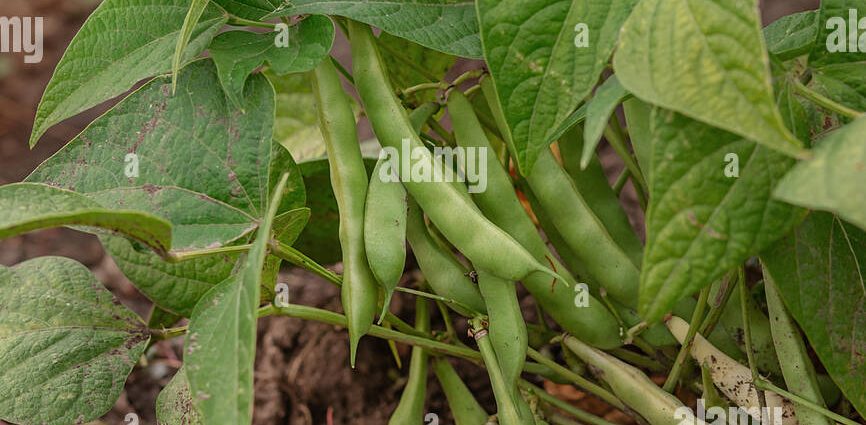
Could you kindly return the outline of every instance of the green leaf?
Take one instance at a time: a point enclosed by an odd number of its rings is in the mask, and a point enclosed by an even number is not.
[[[858,20],[866,17],[866,4],[858,0],[822,0],[818,25],[820,30],[809,59],[810,65],[817,66],[850,62],[866,61],[866,49],[859,48],[862,31],[858,31],[859,22],[851,22],[849,13],[853,10]],[[856,37],[851,37],[852,32]]]
[[[127,278],[148,298],[165,310],[187,317],[191,315],[193,308],[201,297],[215,285],[230,276],[239,255],[227,253],[198,258],[178,263],[167,263],[158,256],[125,238],[101,235],[100,242]]]
[[[514,151],[521,173],[528,173],[542,149],[547,149],[550,137],[556,129],[591,91],[605,67],[616,43],[619,31],[637,0],[505,0],[481,0],[477,2],[485,56],[496,86],[496,91],[512,135]],[[586,46],[577,46],[581,33],[589,37]]]
[[[398,65],[389,67],[389,76],[394,88],[407,88],[419,84],[434,81],[444,81],[446,73],[456,63],[456,57],[432,50],[411,41],[391,35],[383,32],[378,39],[378,44],[382,58],[385,63]],[[428,102],[437,101],[435,91],[426,90],[416,92],[404,97],[404,103],[419,105]],[[402,59],[412,62],[415,66],[409,66],[390,52],[398,53]]]
[[[866,179],[866,146],[863,142],[863,136],[866,132],[866,118],[861,118],[836,131],[820,142],[814,151],[814,158],[796,165],[782,180],[773,195],[777,198],[793,204],[815,209],[830,211],[838,214],[847,221],[866,229],[866,199],[863,195],[863,183]]]
[[[678,114],[657,108],[653,113],[653,176],[647,220],[647,246],[644,254],[639,303],[640,314],[647,321],[657,321],[681,299],[711,284],[725,273],[785,234],[802,218],[802,212],[788,205],[771,199],[771,190],[793,164],[793,160],[734,134],[711,127]],[[726,177],[732,153],[738,157],[739,177]]]
[[[36,183],[16,183],[0,186],[0,203],[3,207],[0,211],[0,239],[6,238],[30,231],[52,227],[76,225],[98,227],[130,236],[146,244],[159,254],[165,255],[172,246],[172,228],[170,223],[156,216],[128,209],[120,209],[114,210],[104,207],[99,203],[75,192]]]
[[[866,300],[866,233],[828,213],[814,212],[802,223],[793,234],[766,250],[761,257],[766,268],[779,288],[785,304],[806,335],[821,362],[835,382],[861,415],[866,415],[866,392],[862,391],[866,373],[866,363],[863,359],[866,348],[866,336],[862,331],[866,325],[866,317],[863,313]]]
[[[289,28],[284,36],[279,32],[259,33],[243,31],[230,31],[221,34],[214,39],[209,48],[212,57],[217,67],[221,84],[229,97],[236,105],[240,105],[245,82],[250,73],[267,62],[274,73],[278,75],[308,71],[316,67],[321,60],[328,57],[334,38],[334,27],[330,19],[324,16],[316,15],[306,18],[296,25]],[[277,44],[284,37],[286,45]]]
[[[653,107],[644,102],[639,99],[632,97],[623,103],[623,111],[627,126],[630,141],[640,168],[647,182],[651,185],[652,181],[652,137],[650,129],[651,123],[651,115]]]
[[[192,2],[183,23],[179,37],[178,37],[172,62],[172,84],[173,94],[176,87],[177,75],[183,63],[186,49],[188,45],[193,32],[206,8],[209,4],[209,0],[191,0]]]
[[[470,58],[482,58],[482,53],[474,2],[467,0],[380,0],[376,1],[360,0],[332,0],[328,1],[310,0],[294,0],[284,3],[284,7],[269,15],[269,17],[317,14],[342,16],[377,27],[390,34],[407,39],[426,47],[452,55]]]
[[[645,0],[638,5],[624,26],[614,64],[617,75],[624,87],[641,99],[739,135],[791,156],[804,156],[801,144],[786,128],[774,102],[768,58],[764,46],[756,0]]]
[[[256,239],[237,273],[216,286],[201,299],[194,309],[189,326],[189,332],[185,340],[184,357],[191,395],[204,423],[248,424],[252,422],[253,408],[253,378],[255,354],[257,312],[259,304],[262,275],[266,261],[273,220],[277,213],[279,202],[273,202],[264,217]],[[274,191],[276,200],[280,198],[288,180],[286,173]]]
[[[200,416],[193,406],[185,371],[185,368],[181,368],[163,389],[157,398],[155,408],[158,425],[203,425]]]
[[[584,142],[581,160],[580,164],[582,169],[586,169],[592,159],[594,154],[611,117],[618,105],[628,98],[629,94],[614,75],[604,82],[597,90],[594,97],[587,103],[586,118],[586,122],[584,126]]]
[[[147,185],[143,187],[129,188],[117,188],[88,194],[88,197],[107,207],[132,209],[149,213],[166,220],[172,224],[172,252],[213,247],[230,244],[255,230],[257,226],[253,217],[238,209],[210,198],[206,195],[174,187]]]
[[[866,61],[860,62],[843,63],[824,66],[812,70],[812,80],[810,84],[811,88],[844,105],[859,111],[866,111]]]
[[[140,80],[171,70],[173,53],[190,4],[190,0],[105,0],[91,15],[72,41],[60,61],[37,109],[29,146],[34,146],[49,127],[127,91]],[[189,61],[204,49],[227,20],[220,8],[211,6],[206,8],[192,33],[182,60]]]
[[[288,211],[275,217],[274,220],[275,238],[283,243],[291,246],[298,238],[310,219],[311,211],[309,208],[300,208]]]
[[[0,299],[4,300],[0,313],[0,367],[4,372],[0,377],[0,419],[24,425],[37,424],[65,425],[90,421],[110,410],[122,391],[126,378],[144,351],[150,337],[140,318],[120,304],[83,265],[69,259],[58,257],[41,257],[21,263],[11,268],[0,267]]]
[[[276,10],[283,0],[211,0],[215,3],[219,5],[224,9],[231,14],[245,19],[260,20],[265,16]]]
[[[813,48],[819,32],[818,21],[819,15],[818,11],[806,11],[785,16],[781,18],[764,28],[763,33],[769,53],[784,61],[809,53]]]

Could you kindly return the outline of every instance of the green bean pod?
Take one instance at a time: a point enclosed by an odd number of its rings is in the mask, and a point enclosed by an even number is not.
[[[331,61],[325,60],[313,72],[312,84],[317,106],[321,130],[325,143],[329,160],[332,186],[337,201],[340,218],[339,235],[343,256],[343,283],[341,291],[342,304],[347,318],[350,341],[351,363],[354,368],[357,345],[361,337],[367,333],[373,322],[377,308],[378,294],[376,283],[367,261],[364,244],[364,212],[367,187],[367,176],[361,154],[355,126],[355,119],[347,96],[343,90],[339,77]]]
[[[577,189],[569,176],[558,163],[549,149],[542,149],[536,162],[526,179],[540,205],[557,230],[563,240],[586,268],[589,274],[615,299],[630,307],[636,307],[639,281],[639,262],[632,259],[617,243]],[[482,90],[488,87],[485,93],[488,103],[503,136],[514,154],[509,130],[496,96],[487,96],[488,91],[495,94],[491,79],[482,79]]]
[[[652,425],[679,425],[683,419],[694,420],[694,425],[706,425],[701,419],[695,418],[692,412],[677,398],[659,387],[640,370],[602,351],[596,349],[571,336],[566,336],[563,341],[564,345],[596,371],[599,378],[608,384],[614,394],[627,406],[638,413]]]
[[[517,197],[512,181],[507,172],[492,152],[492,148],[468,99],[460,92],[455,90],[449,95],[448,106],[457,143],[462,148],[489,152],[483,156],[477,155],[479,161],[484,160],[486,164],[479,164],[486,169],[487,190],[472,195],[477,205],[492,222],[507,232],[523,246],[539,261],[551,261],[555,270],[568,281],[572,288],[562,285],[552,285],[549,277],[536,274],[523,279],[523,284],[547,313],[568,332],[597,347],[607,349],[620,346],[619,326],[615,318],[600,301],[589,295],[587,306],[576,307],[574,300],[576,295],[573,291],[578,282],[550,251]]]
[[[414,200],[410,197],[407,221],[407,238],[420,268],[428,283],[436,294],[458,301],[460,305],[449,304],[449,306],[462,315],[470,317],[476,314],[486,312],[485,304],[477,287],[469,277],[469,272],[451,253],[444,250],[440,247],[430,234],[424,220],[423,213]]]
[[[584,142],[582,126],[577,125],[564,134],[559,143],[559,148],[564,168],[571,177],[576,189],[584,198],[589,206],[600,220],[616,242],[626,253],[633,262],[640,263],[643,255],[643,245],[634,230],[616,194],[608,181],[598,157],[594,154],[586,169],[581,169],[580,162]]]
[[[516,241],[484,217],[466,194],[461,192],[459,187],[451,182],[420,182],[400,169],[400,175],[407,190],[417,201],[444,236],[475,265],[509,280],[519,280],[533,273],[543,273],[553,277],[558,277],[530,254]],[[438,172],[446,173],[441,158],[434,159],[412,128],[407,115],[394,93],[379,55],[374,36],[368,26],[351,20],[349,24],[355,83],[374,131],[382,145],[393,150],[399,159],[403,154],[404,144],[411,149],[410,158],[404,159],[412,170],[427,170],[431,176]]]
[[[486,423],[489,417],[488,413],[484,409],[477,401],[472,393],[459,376],[447,359],[440,357],[433,360],[433,369],[447,399],[451,411],[457,425],[481,425]]]
[[[397,181],[390,181],[379,175],[385,161],[380,158],[373,172],[367,192],[364,220],[364,239],[368,262],[373,274],[383,289],[385,295],[380,320],[380,324],[388,308],[392,295],[404,271],[406,255],[406,231],[407,195],[403,186]]]
[[[783,376],[788,390],[822,407],[826,407],[818,382],[814,367],[808,355],[801,335],[796,324],[785,308],[783,300],[776,284],[766,267],[763,267],[764,283],[773,341],[779,358],[785,360],[780,362]],[[831,421],[822,414],[809,408],[795,404],[794,407],[799,423],[803,425],[831,425]]]
[[[408,379],[397,407],[390,417],[389,425],[422,425],[424,416],[424,404],[426,396],[429,352],[420,347],[412,347]],[[417,296],[415,314],[415,329],[427,333],[430,329],[429,306],[426,299]]]
[[[414,109],[409,115],[410,123],[415,133],[420,133],[426,121],[440,110],[440,104],[433,102],[427,102]]]

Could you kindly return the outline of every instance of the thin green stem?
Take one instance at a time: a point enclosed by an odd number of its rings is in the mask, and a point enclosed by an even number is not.
[[[672,393],[678,382],[684,366],[690,354],[693,342],[703,319],[708,300],[710,287],[705,287],[700,293],[697,305],[692,315],[688,331],[679,351],[672,368],[663,386],[664,391]]]
[[[841,115],[854,119],[864,116],[864,113],[850,108],[839,103],[809,88],[797,79],[793,79],[793,85],[797,93],[823,108]]]
[[[624,169],[621,173],[617,178],[612,188],[614,192],[617,196],[620,196],[625,185],[628,181],[631,175],[628,169]]]
[[[474,69],[465,72],[454,79],[450,86],[455,87],[460,86],[464,82],[474,78],[478,78],[485,74],[483,69]]]
[[[795,394],[781,388],[760,376],[754,383],[756,388],[763,391],[770,391],[784,397],[797,404],[804,406],[840,423],[847,425],[859,425],[857,422],[820,406],[813,402],[803,398]]]
[[[626,144],[625,140],[621,137],[620,133],[616,131],[611,123],[604,129],[604,135],[611,146],[621,158],[636,184],[635,188],[644,193],[647,193],[647,184],[641,170]]]
[[[434,132],[439,136],[448,144],[452,146],[456,145],[456,141],[453,135],[446,130],[433,116],[428,118],[427,123]]]
[[[703,321],[699,330],[699,334],[709,337],[714,330],[724,311],[726,305],[732,294],[737,282],[737,278],[735,274],[726,276],[722,281],[718,292],[707,316]]]
[[[293,247],[276,240],[271,240],[270,243],[271,252],[276,256],[290,263],[313,273],[338,286],[342,286],[342,280],[340,276],[334,272],[326,268],[299,251]]]
[[[653,372],[663,372],[667,370],[662,363],[654,359],[648,357],[623,348],[615,348],[607,351],[611,354],[629,363],[649,370]]]
[[[448,85],[446,83],[438,82],[428,82],[419,84],[403,89],[399,90],[398,94],[405,96],[407,96],[417,92],[429,90],[443,90],[448,88]]]
[[[233,26],[254,27],[271,29],[275,29],[276,25],[272,23],[250,20],[242,18],[235,16],[230,16],[227,22],[227,25]]]
[[[527,355],[538,363],[548,367],[558,375],[566,379],[581,388],[597,396],[612,405],[620,409],[624,408],[623,403],[614,395],[605,389],[568,369],[545,356],[531,347],[527,348]]]
[[[462,303],[453,299],[422,291],[404,287],[397,286],[394,291],[406,293],[433,300],[453,305],[460,308],[464,309],[474,315],[481,315],[481,313],[475,311],[471,308]]]
[[[162,329],[150,329],[150,332],[153,337],[158,340],[162,340],[171,339],[177,337],[182,336],[186,334],[188,330],[188,326],[183,326],[179,327],[170,328]]]
[[[252,244],[243,244],[245,245],[229,246],[197,250],[192,251],[174,252],[169,253],[166,261],[170,263],[177,263],[197,258],[219,254],[243,252],[247,251],[251,248]]]
[[[744,268],[741,265],[738,270],[739,290],[743,328],[748,365],[754,382],[756,382],[761,378],[758,371],[754,353],[751,332],[748,300],[750,296],[745,278]],[[763,391],[758,391],[759,408],[763,409],[767,405]]]
[[[582,422],[593,425],[615,425],[599,417],[593,415],[567,403],[549,394],[541,388],[525,380],[521,379],[518,383],[519,386],[535,394],[538,398],[546,403],[571,415]]]

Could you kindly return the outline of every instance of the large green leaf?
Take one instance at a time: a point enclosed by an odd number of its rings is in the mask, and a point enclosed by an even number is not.
[[[866,279],[866,233],[828,213],[815,212],[791,235],[768,249],[761,257],[767,270],[778,287],[789,311],[799,324],[829,374],[861,415],[866,415],[866,394],[863,390],[863,383],[866,379],[866,334],[862,333],[866,326]]]
[[[850,18],[851,10],[855,13],[858,20],[866,17],[866,3],[859,0],[822,0],[818,25],[820,30],[809,59],[810,65],[817,66],[849,62],[866,61],[866,49],[860,49],[859,40],[862,31],[859,31],[859,22],[852,22]],[[831,45],[845,49],[831,52]]]
[[[253,374],[254,370],[257,312],[260,299],[259,293],[271,235],[273,221],[279,207],[279,202],[273,202],[264,217],[256,239],[237,273],[216,286],[201,299],[194,309],[185,343],[184,358],[193,402],[204,423],[250,424],[252,420],[253,408]],[[275,197],[280,198],[289,176],[285,175],[275,189]]]
[[[520,169],[524,174],[529,172],[540,151],[547,148],[549,138],[556,129],[591,91],[605,67],[616,43],[620,29],[637,0],[479,0],[477,4],[485,57],[495,82],[497,94],[512,135],[514,152]],[[590,39],[585,47],[577,47],[576,39],[584,30],[576,31],[579,24],[585,24]]]
[[[481,58],[482,53],[474,2],[467,0],[417,0],[413,1],[397,0],[331,0],[327,1],[313,0],[294,0],[284,3],[284,7],[270,16],[287,16],[307,14],[317,14],[342,16],[377,27],[386,32],[435,50],[454,55],[471,58]]]
[[[653,149],[651,197],[647,218],[647,245],[643,261],[639,308],[641,315],[648,321],[658,320],[681,299],[710,284],[725,273],[785,234],[802,217],[802,213],[789,205],[771,200],[771,190],[793,164],[794,160],[735,135],[709,126],[681,115],[657,108],[654,112],[652,145]],[[726,177],[725,168],[730,154],[737,155],[739,163],[739,177]]]
[[[322,59],[328,57],[334,38],[334,27],[332,21],[325,16],[315,15],[306,18],[296,25],[289,28],[286,36],[279,33],[258,33],[243,31],[230,31],[221,34],[214,39],[209,48],[210,53],[218,69],[220,81],[230,99],[239,107],[245,82],[250,73],[268,61],[270,69],[278,75],[296,72],[304,72],[314,69]],[[287,37],[288,46],[277,46],[277,37]]]
[[[164,387],[157,398],[155,407],[158,425],[202,425],[200,416],[193,405],[186,376],[185,369],[181,368],[172,378],[170,382]]]
[[[142,187],[110,189],[98,192],[88,193],[88,197],[107,207],[118,208],[126,208],[147,212],[172,223],[172,252],[224,245],[235,241],[255,230],[257,226],[253,217],[238,209],[213,199],[204,194],[173,187],[146,185]]]
[[[756,0],[644,0],[638,5],[624,26],[614,64],[617,75],[624,87],[641,99],[750,139],[791,156],[804,156],[801,144],[786,128],[774,102],[768,58],[764,46]]]
[[[29,231],[51,227],[77,225],[99,227],[130,236],[146,244],[160,254],[165,254],[172,246],[172,229],[170,223],[153,215],[132,210],[114,210],[105,208],[97,202],[77,193],[37,183],[17,183],[0,186],[0,204],[4,205],[0,211],[0,239],[6,238]]]
[[[240,229],[242,225],[235,220],[240,210],[248,216],[247,226],[256,225],[278,174],[289,170],[292,182],[280,205],[280,213],[302,207],[306,201],[302,177],[289,153],[271,140],[274,111],[273,88],[261,74],[251,77],[246,84],[244,104],[249,106],[245,113],[228,102],[220,87],[215,67],[210,60],[201,60],[184,67],[179,75],[177,96],[170,95],[171,78],[163,77],[151,81],[94,122],[79,136],[37,168],[27,180],[40,181],[86,193],[125,190],[130,187],[174,187],[204,195],[199,201],[214,204],[186,209],[182,203],[164,217],[175,221],[181,229],[186,222],[178,219],[194,217],[201,212],[219,210],[220,215],[208,214],[213,223],[232,223],[232,228]],[[223,255],[176,264],[169,264],[125,241],[104,240],[108,250],[117,261],[122,271],[157,304],[172,312],[187,315],[198,298],[212,286],[228,277],[234,257]],[[125,177],[124,159],[128,153],[135,153],[139,162],[139,177]],[[154,211],[151,205],[145,202],[127,203],[129,208]],[[198,236],[191,226],[188,235],[194,239]],[[220,242],[226,243],[237,238],[230,235]],[[189,224],[204,224],[200,219]]]
[[[782,180],[774,193],[775,197],[790,203],[810,208],[834,212],[853,223],[866,230],[866,198],[863,193],[863,182],[866,182],[866,146],[862,137],[866,132],[866,118],[861,118],[832,133],[819,143],[815,150],[815,155],[813,159],[798,164]]]
[[[72,41],[60,61],[37,109],[30,145],[34,146],[49,127],[130,89],[138,81],[170,70],[178,38],[190,5],[190,0],[105,0],[92,14]],[[193,29],[182,60],[189,61],[203,50],[226,21],[225,13],[210,5],[204,11],[197,25]]]
[[[11,268],[0,267],[0,297],[3,301],[0,311],[0,370],[0,418],[18,424],[51,424],[64,425],[87,422],[99,417],[111,408],[122,391],[126,378],[143,352],[150,338],[142,320],[119,303],[84,266],[72,260],[59,257],[41,257],[17,265]]]

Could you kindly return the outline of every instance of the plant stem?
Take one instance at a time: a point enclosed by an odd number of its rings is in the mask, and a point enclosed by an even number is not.
[[[458,87],[464,82],[471,79],[480,77],[485,74],[483,69],[474,69],[465,72],[454,79],[450,86],[454,87]]]
[[[342,286],[342,278],[334,272],[326,268],[291,246],[285,244],[276,240],[271,240],[269,244],[272,252],[274,255],[292,264],[302,268],[315,274],[338,286]]]
[[[710,287],[708,286],[701,290],[697,304],[690,321],[690,326],[676,358],[672,369],[665,382],[663,388],[667,392],[672,393],[678,383],[683,367],[689,356],[694,339],[702,322],[707,305]]]
[[[394,291],[410,294],[453,305],[461,308],[466,310],[474,315],[481,315],[481,313],[475,311],[471,308],[462,303],[453,299],[422,291],[404,287],[397,286]]]
[[[171,339],[177,337],[184,335],[188,330],[188,326],[183,326],[179,327],[162,329],[150,329],[150,332],[154,339],[161,340]]]
[[[597,396],[612,405],[620,409],[624,409],[623,403],[614,395],[605,389],[568,369],[560,365],[554,361],[546,357],[531,347],[527,348],[527,355],[537,362],[553,370],[556,374],[570,381],[579,387]]]
[[[252,244],[243,244],[245,245],[227,246],[216,248],[204,249],[191,251],[177,252],[170,252],[166,258],[166,261],[170,263],[176,263],[202,257],[218,254],[243,252],[247,251],[251,248]]]
[[[621,158],[636,184],[634,187],[645,194],[647,191],[647,184],[641,171],[637,163],[628,148],[625,141],[610,123],[604,130],[604,135],[611,146]]]
[[[864,113],[850,108],[839,103],[811,89],[795,78],[793,81],[793,85],[797,93],[825,109],[850,118],[855,119],[862,117]]]
[[[759,374],[754,356],[753,345],[751,337],[751,331],[748,300],[750,296],[745,278],[744,268],[741,265],[738,269],[738,274],[741,310],[747,359],[753,382],[757,382],[761,378]],[[757,392],[759,404],[759,408],[763,409],[766,405],[765,394],[761,391]]]
[[[403,89],[399,90],[398,94],[406,96],[418,92],[428,90],[443,90],[448,88],[447,84],[440,82],[428,82],[419,84]]]
[[[623,189],[625,185],[629,180],[630,174],[629,170],[626,167],[622,172],[617,178],[612,188],[614,192],[617,196],[620,196]]]
[[[737,278],[735,274],[730,274],[722,280],[719,290],[707,316],[702,323],[698,333],[704,336],[709,337],[714,330],[724,311],[725,307],[733,292],[733,290],[737,283]]]
[[[446,130],[433,116],[428,118],[427,123],[434,132],[438,135],[448,144],[452,146],[456,145],[456,141],[453,135]]]
[[[332,56],[330,56],[330,59],[340,74],[341,74],[353,85],[355,84],[354,79],[350,72],[335,58]]]
[[[257,27],[262,28],[275,29],[276,25],[272,23],[250,20],[242,18],[235,16],[230,16],[226,25],[235,26]]]
[[[593,415],[567,403],[549,394],[541,388],[525,380],[521,379],[517,384],[526,390],[536,394],[542,401],[571,415],[582,422],[593,425],[613,425],[613,424],[597,416]]]
[[[663,372],[667,370],[665,366],[660,362],[654,359],[648,357],[623,348],[616,348],[611,350],[607,350],[609,353],[629,363],[649,370],[653,372]]]
[[[859,425],[857,422],[836,413],[818,405],[813,402],[796,395],[775,385],[771,382],[761,377],[760,377],[754,381],[755,387],[760,390],[774,392],[784,397],[797,404],[804,406],[840,423],[848,425]]]

